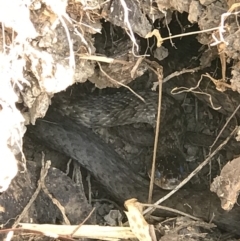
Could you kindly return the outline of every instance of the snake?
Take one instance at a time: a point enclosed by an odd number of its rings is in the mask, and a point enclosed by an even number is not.
[[[126,125],[136,123],[149,123],[155,130],[158,105],[158,93],[151,91],[143,91],[137,93],[144,99],[142,100],[130,92],[118,92],[113,94],[101,95],[88,95],[83,98],[72,98],[60,97],[52,106],[43,120],[38,120],[35,126],[29,126],[29,132],[33,134],[35,138],[48,144],[51,148],[61,152],[70,156],[91,172],[109,191],[116,193],[112,189],[113,183],[119,182],[125,183],[126,175],[131,176],[127,186],[131,189],[131,185],[137,189],[142,187],[136,187],[139,182],[132,182],[131,178],[135,177],[140,178],[129,168],[123,167],[123,162],[111,146],[105,144],[92,132],[91,128],[102,127],[112,127],[118,125]],[[182,148],[184,135],[183,120],[183,112],[176,100],[167,95],[163,94],[161,108],[160,128],[159,137],[159,151],[154,179],[155,184],[165,190],[170,190],[176,187],[183,179],[183,164],[185,157]],[[113,165],[113,160],[117,160],[112,171],[110,167]],[[102,175],[109,181],[102,180]],[[110,159],[110,163],[103,160]],[[111,157],[106,158],[106,155],[111,155]],[[148,166],[149,174],[151,165]],[[103,173],[109,170],[109,174]],[[142,179],[140,183],[145,183]],[[76,145],[79,150],[76,150]],[[85,161],[91,159],[91,161]]]

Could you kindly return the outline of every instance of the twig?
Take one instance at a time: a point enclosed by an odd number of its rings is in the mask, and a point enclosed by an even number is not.
[[[216,149],[192,172],[188,175],[188,177],[183,180],[177,187],[162,198],[158,200],[158,201],[153,204],[156,205],[157,205],[161,203],[167,199],[180,189],[183,186],[194,176],[206,165],[208,164],[212,157],[216,155],[218,152],[218,151],[222,149],[224,145],[226,145],[228,141],[229,141],[232,136],[236,131],[238,127],[236,127],[231,133],[226,140],[223,141]],[[143,214],[149,214],[155,210],[154,208],[150,208],[150,207],[144,211]]]
[[[157,70],[159,85],[158,111],[157,116],[155,133],[154,146],[153,157],[151,173],[150,183],[148,199],[148,203],[150,203],[152,202],[152,198],[154,182],[155,174],[156,156],[157,151],[159,134],[160,124],[161,107],[162,93],[162,69],[158,68]]]
[[[64,206],[62,206],[60,202],[55,198],[53,196],[48,190],[46,186],[45,187],[45,182],[43,182],[42,185],[42,189],[45,194],[51,199],[52,203],[56,205],[61,213],[63,217],[65,224],[70,225],[70,222],[65,213],[65,209]]]
[[[4,241],[11,241],[13,237],[14,233],[15,232],[11,231],[10,232],[9,231],[4,239]]]
[[[168,32],[168,33],[171,38],[172,34],[167,21],[168,21],[167,18],[167,11],[164,10],[160,11],[164,14],[165,18],[166,25]],[[173,47],[176,49],[176,47],[172,40],[172,38],[169,39],[172,46]]]
[[[137,237],[132,232],[130,227],[111,227],[107,226],[91,225],[84,225],[73,235],[75,239],[76,238],[81,238],[86,237],[90,239],[99,239],[103,240],[116,241],[120,239],[132,239]],[[21,226],[22,227],[16,230],[23,230],[27,229],[30,233],[31,232],[35,231],[45,233],[49,233],[61,236],[62,237],[70,237],[70,234],[76,229],[77,225],[59,225],[41,224],[43,225],[38,224],[34,224],[20,223]],[[0,233],[2,233],[1,231],[0,229]]]
[[[81,167],[75,160],[73,163],[73,164],[72,180],[74,180],[74,181],[79,188],[80,186],[80,190],[84,191],[84,188],[82,180],[83,180],[82,178]]]
[[[180,230],[191,227],[192,226],[197,227],[201,227],[208,230],[212,230],[211,229],[216,227],[216,225],[214,224],[207,223],[201,220],[197,221],[194,221],[190,220],[192,221],[188,221],[174,228],[174,230],[177,234]],[[196,236],[198,237],[203,237],[204,239],[205,235],[204,233],[201,233]]]
[[[148,33],[145,37],[145,38],[149,38],[153,36],[154,34],[157,39],[157,47],[160,47],[165,40],[171,40],[175,38],[179,38],[184,36],[195,35],[206,32],[209,32],[215,30],[217,30],[221,27],[216,27],[214,28],[203,30],[190,32],[182,34],[175,35],[164,38],[162,38],[158,30],[156,29],[155,29],[151,32]]]
[[[69,50],[69,66],[72,71],[72,77],[71,75],[72,79],[74,74],[75,68],[75,61],[73,48],[73,44],[71,40],[71,36],[70,35],[69,30],[65,21],[63,20],[66,19],[71,25],[72,23],[72,22],[70,18],[66,13],[66,7],[65,3],[63,3],[56,5],[52,1],[46,0],[45,1],[45,3],[57,16],[65,31],[68,42]]]
[[[91,180],[91,175],[88,171],[87,174],[86,180],[88,185],[88,200],[89,204],[92,204],[92,195]]]
[[[230,84],[226,84],[228,83],[224,82],[226,80],[224,79],[225,74],[224,73],[226,72],[222,71],[222,77],[224,77],[220,80],[218,80],[214,78],[207,73],[204,75],[202,76],[209,78],[213,83],[216,87],[216,89],[220,91],[220,92],[224,92],[226,88],[232,89]],[[225,64],[222,63],[222,70],[223,69],[225,65]],[[220,61],[222,62],[222,60]]]
[[[168,218],[164,220],[161,222],[159,223],[163,224],[168,222],[173,221],[177,219],[177,217],[171,217],[173,218]]]
[[[17,219],[14,223],[12,227],[14,228],[18,225],[21,220],[26,214],[28,210],[31,206],[33,202],[34,202],[42,188],[44,181],[48,173],[49,167],[50,169],[51,162],[49,161],[46,162],[44,166],[44,158],[45,156],[43,152],[42,154],[42,166],[40,174],[40,177],[38,181],[38,186],[28,203],[25,207],[24,209]]]
[[[76,65],[75,62],[73,47],[73,43],[72,43],[68,27],[67,26],[61,15],[59,14],[58,16],[61,23],[66,33],[67,38],[69,46],[69,54],[70,52],[69,59],[69,66],[73,72],[72,71],[72,75],[71,77],[73,78],[74,73]],[[69,18],[67,14],[64,14],[64,16],[69,23],[72,23],[70,18]],[[69,77],[70,79],[70,76]]]
[[[198,115],[199,117],[198,112],[198,100],[196,96],[195,99],[195,120],[197,124],[199,118]]]
[[[163,79],[163,83],[164,83],[173,78],[174,77],[187,73],[193,73],[200,70],[202,68],[200,67],[194,67],[196,68],[188,69],[182,69],[181,71],[177,71],[169,75]]]
[[[85,218],[83,222],[78,225],[73,231],[70,236],[73,237],[74,235],[85,222],[90,218],[94,211],[95,211],[96,207],[94,207],[86,218]]]
[[[32,224],[30,227],[30,229],[20,228],[0,229],[0,234],[6,234],[4,233],[14,232],[15,236],[16,234],[23,235],[30,235],[28,234],[42,235],[44,237],[48,237],[52,239],[50,240],[52,240],[54,236],[54,240],[69,241],[75,241],[75,239],[70,238],[66,236],[56,234],[55,232],[47,231],[40,231],[36,229],[35,229],[31,227],[36,225]],[[61,227],[61,225],[57,225],[60,227]],[[6,239],[5,241],[7,241]],[[19,241],[19,238],[18,239]]]
[[[86,5],[85,6],[83,5],[83,10],[85,11],[90,10],[94,10],[102,8],[101,7],[101,5],[103,5],[109,2],[110,2],[110,0],[106,0],[106,1],[100,3],[99,1],[98,4],[94,5],[96,6],[90,7],[84,2]],[[83,0],[82,2],[81,0],[81,4],[83,4]]]
[[[162,82],[164,83],[177,76],[187,73],[193,73],[201,69],[201,67],[195,67],[197,68],[187,69],[183,69],[180,71],[176,71],[169,75],[164,78]],[[159,82],[154,82],[153,85],[152,90],[156,90],[157,86],[158,86]]]
[[[219,133],[213,143],[210,147],[210,152],[212,148],[216,143],[220,137],[223,132],[230,121],[234,116],[240,107],[240,104],[239,104],[232,114],[228,119]]]
[[[191,35],[195,35],[206,32],[210,32],[214,30],[218,30],[220,28],[218,27],[213,27],[215,28],[205,29],[207,30],[194,31],[182,34],[174,35],[169,37],[163,38],[162,37],[162,41],[164,41],[170,39],[182,37]]]
[[[201,77],[196,86],[194,87],[189,88],[185,87],[178,87],[174,88],[171,90],[171,94],[175,95],[178,94],[186,92],[187,94],[187,92],[191,92],[196,94],[205,95],[209,97],[209,100],[211,104],[212,109],[217,110],[221,109],[221,105],[220,107],[214,107],[212,99],[212,96],[209,94],[204,92],[196,91],[194,90],[197,89],[199,87],[201,82],[203,78],[203,76],[207,76],[205,75],[201,75]],[[177,91],[179,92],[174,92]]]
[[[164,206],[151,204],[142,204],[143,207],[151,207],[155,209],[160,209],[175,213],[180,214],[180,215],[188,217],[194,220],[196,220],[200,221],[201,219],[188,214],[175,209]]]
[[[138,58],[138,59],[132,69],[130,73],[131,73],[131,78],[134,79],[135,74],[137,69],[138,69],[139,66],[142,62],[144,58],[145,57],[142,57]]]
[[[211,218],[209,222],[211,224],[213,221],[215,217],[215,214],[213,213]]]
[[[98,62],[97,62],[101,71],[105,76],[109,78],[109,80],[110,80],[115,84],[122,86],[126,88],[141,100],[144,102],[146,101],[138,94],[132,89],[128,86],[122,83],[117,81],[109,76],[102,68],[100,63]]]
[[[132,11],[129,9],[128,8],[126,2],[124,0],[120,0],[122,6],[124,11],[124,22],[126,25],[130,33],[128,34],[131,40],[136,47],[137,51],[139,50],[139,47],[136,41],[136,39],[134,35],[134,33],[132,29],[131,25],[129,21],[129,16],[128,11]],[[134,52],[133,53],[134,55]]]
[[[210,44],[210,46],[214,46],[220,44],[220,43],[224,43],[224,44],[228,45],[228,42],[225,41],[223,35],[224,31],[225,33],[224,26],[225,21],[230,15],[234,14],[236,15],[240,12],[237,12],[233,13],[232,11],[236,8],[240,6],[240,3],[236,3],[231,6],[231,8],[227,11],[229,12],[223,13],[221,16],[221,20],[219,28],[218,26],[219,40],[217,38],[214,34],[213,32],[212,36],[215,41],[214,43]]]
[[[83,34],[80,33],[76,27],[74,30],[74,34],[75,34],[80,37],[82,42],[84,43],[87,48],[89,53],[91,54],[91,49],[87,41],[84,37]]]
[[[112,58],[104,56],[91,55],[85,54],[74,54],[78,56],[79,56],[80,59],[91,60],[93,60],[101,62],[113,64],[118,63],[125,65],[130,65],[130,62],[122,60]]]
[[[2,54],[5,55],[6,53],[6,49],[5,34],[5,27],[3,22],[1,23],[2,27],[2,39],[3,37],[2,46],[3,44],[2,49],[3,49]]]
[[[69,175],[70,169],[70,164],[72,163],[72,159],[69,159],[68,163],[67,161],[67,165],[65,173],[67,175]]]

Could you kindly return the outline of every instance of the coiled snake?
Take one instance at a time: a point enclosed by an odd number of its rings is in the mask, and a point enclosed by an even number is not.
[[[30,132],[35,134],[35,138],[45,141],[53,148],[66,154],[77,160],[98,178],[103,172],[99,169],[106,170],[111,169],[108,162],[104,162],[106,155],[112,154],[112,159],[119,160],[118,154],[106,147],[98,138],[98,141],[89,128],[104,126],[105,127],[111,127],[117,125],[124,125],[134,123],[148,123],[155,127],[157,113],[158,99],[158,93],[149,91],[137,93],[144,98],[144,102],[130,92],[120,92],[109,95],[89,95],[82,99],[71,99],[61,98],[49,111],[45,118],[47,122],[43,120],[39,120],[35,127],[30,127]],[[164,189],[172,189],[182,180],[182,162],[185,158],[182,149],[182,141],[184,134],[182,110],[176,101],[169,96],[163,94],[161,110],[161,123],[159,145],[159,158],[157,162],[157,169],[155,177],[155,183]],[[116,182],[117,179],[121,179],[121,174],[125,171],[115,164],[114,170],[104,177],[110,179],[107,188],[113,190],[109,186]],[[94,155],[95,163],[85,162],[89,157]],[[76,156],[76,145],[80,151],[85,153]],[[135,175],[131,171],[127,171],[130,175]],[[75,141],[79,138],[78,135],[81,135],[81,140]],[[106,186],[106,181],[102,184]],[[98,161],[103,160],[103,163]],[[133,185],[129,182],[128,185]],[[124,180],[118,180],[120,182]]]

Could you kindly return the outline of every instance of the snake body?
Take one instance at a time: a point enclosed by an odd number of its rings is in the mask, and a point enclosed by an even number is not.
[[[150,91],[138,92],[138,94],[144,99],[142,100],[132,93],[130,92],[118,92],[114,94],[100,95],[88,95],[79,99],[80,98],[67,98],[61,97],[54,106],[63,116],[67,116],[75,122],[91,128],[96,127],[110,127],[135,123],[148,123],[155,127],[158,104],[158,93]],[[160,120],[166,123],[180,114],[180,110],[175,100],[164,94],[161,112],[162,119]]]
[[[83,166],[94,174],[97,178],[101,180],[103,176],[108,179],[107,183],[103,181],[103,185],[112,190],[110,183],[118,182],[127,177],[121,177],[120,173],[125,175],[136,176],[136,174],[130,173],[130,170],[126,171],[123,166],[119,167],[119,162],[111,165],[114,170],[109,170],[109,174],[103,174],[101,170],[109,169],[110,165],[100,161],[106,159],[106,155],[111,154],[110,160],[118,160],[120,156],[108,147],[95,137],[90,128],[98,127],[102,126],[107,127],[137,123],[148,123],[155,127],[158,103],[158,93],[147,91],[138,93],[144,98],[144,102],[130,92],[120,92],[110,95],[90,95],[82,99],[70,98],[60,98],[48,112],[45,118],[49,122],[44,122],[43,120],[39,120],[36,126],[30,128],[32,133],[39,133],[34,137],[46,141],[53,148],[66,154],[79,161]],[[181,162],[184,158],[181,148],[184,131],[182,127],[182,112],[175,100],[165,94],[162,99],[161,116],[161,127],[159,143],[159,149],[160,151],[155,178],[155,183],[165,189],[172,189],[178,184],[182,176]],[[84,162],[94,155],[94,161]],[[134,186],[132,180],[127,185]],[[79,151],[84,153],[78,155]],[[106,168],[102,167],[106,164]],[[114,175],[110,176],[112,173],[118,176]]]

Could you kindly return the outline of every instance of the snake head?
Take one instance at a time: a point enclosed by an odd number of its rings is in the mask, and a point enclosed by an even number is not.
[[[186,159],[183,153],[181,152],[179,153],[175,151],[171,151],[168,155],[158,159],[156,165],[155,173],[154,178],[154,183],[161,188],[165,190],[173,190],[184,178],[184,170],[183,166]],[[149,169],[148,174],[150,178],[151,176],[151,169]]]
[[[173,173],[171,172],[167,173],[163,173],[157,169],[155,172],[154,183],[158,186],[165,190],[173,190],[182,180],[182,175],[179,173]]]

